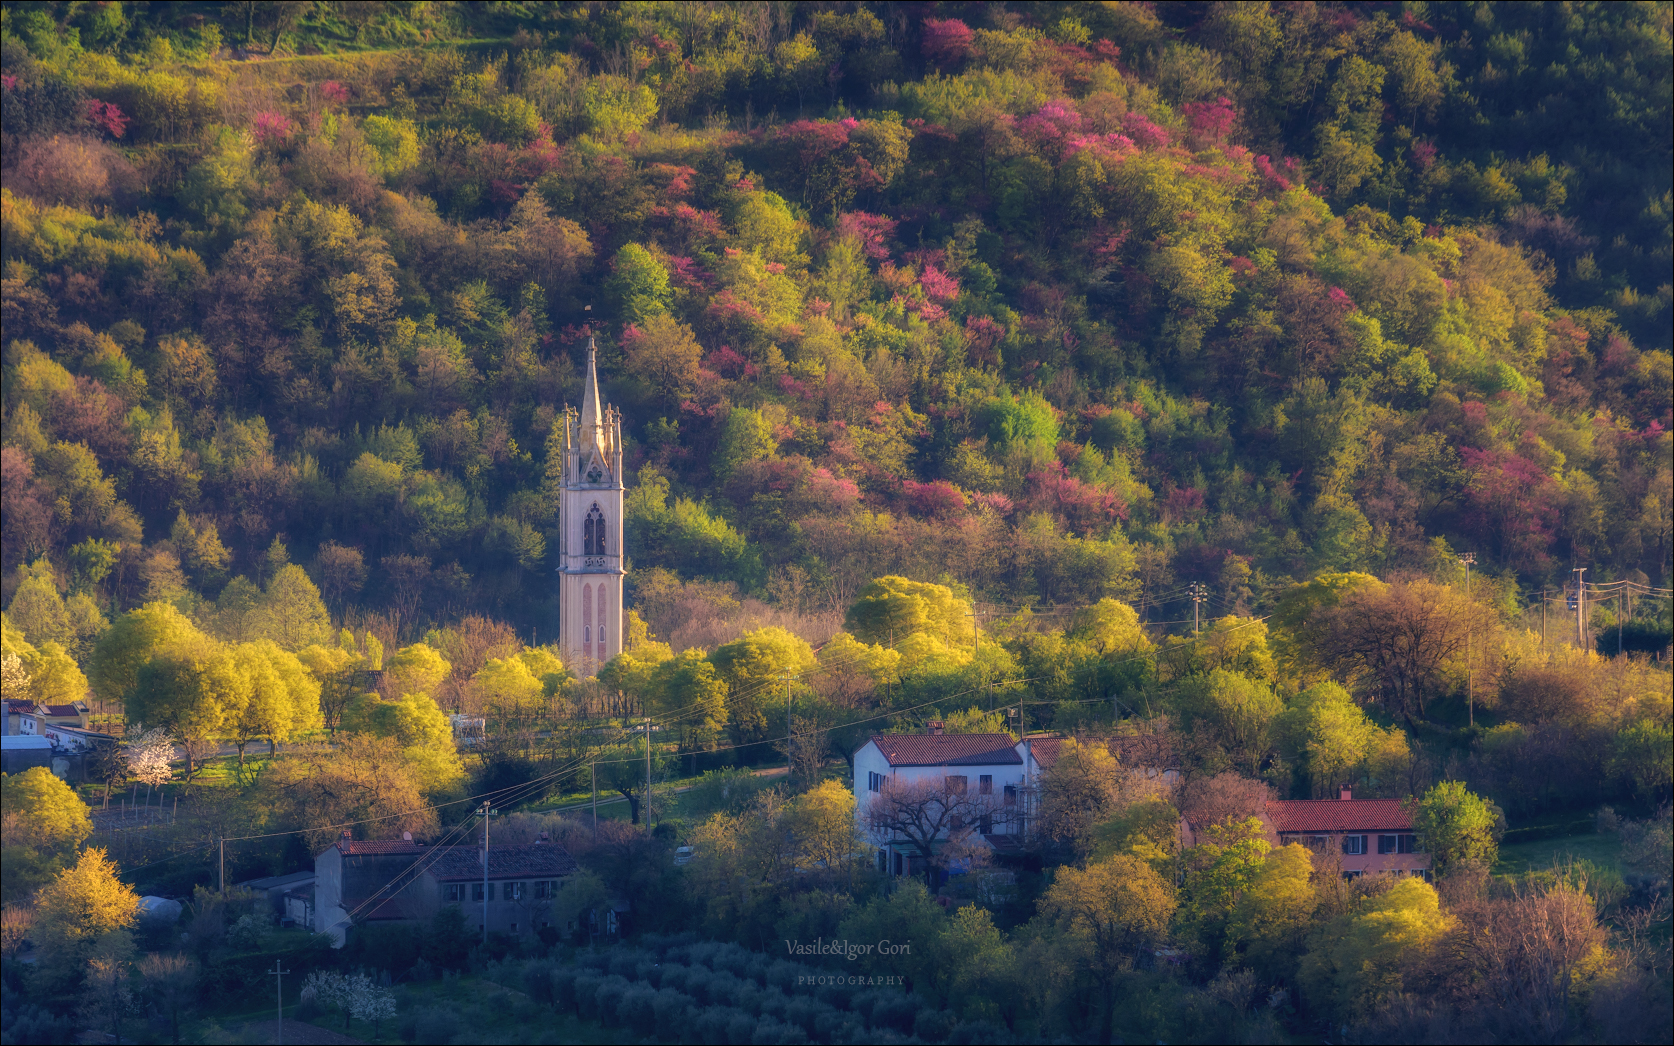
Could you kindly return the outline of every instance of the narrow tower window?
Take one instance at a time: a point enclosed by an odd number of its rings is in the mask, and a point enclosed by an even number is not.
[[[584,524],[584,556],[605,556],[605,520],[598,504],[594,502]]]
[[[598,633],[599,653],[601,660],[608,655],[608,647],[606,643],[606,603],[607,597],[605,586],[601,585],[598,591]]]
[[[582,599],[583,639],[583,657],[590,660],[592,656],[591,629],[592,619],[592,585],[587,585],[583,587]]]

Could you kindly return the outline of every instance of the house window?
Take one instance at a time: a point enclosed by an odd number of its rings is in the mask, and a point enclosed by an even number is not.
[[[1345,835],[1342,841],[1342,853],[1352,855],[1365,854],[1366,837],[1361,835]]]
[[[447,884],[445,887],[445,900],[448,902],[461,902],[464,898],[464,884]]]
[[[550,895],[550,881],[537,881],[535,884],[535,895],[536,899],[547,899]]]
[[[487,892],[486,899],[493,900],[493,891],[492,884],[474,883],[471,886],[471,900],[475,902],[481,902],[485,900],[485,884]]]
[[[1396,835],[1382,835],[1380,834],[1378,838],[1378,854],[1388,854],[1397,852],[1398,838]]]
[[[1013,785],[1006,785],[1004,788],[1004,803],[1007,805],[1015,805],[1017,798],[1017,786]]]
[[[518,882],[505,884],[506,900],[519,901],[524,900],[527,883]]]
[[[991,834],[993,830],[992,817],[989,813],[983,813],[979,819],[979,832],[984,835]]]
[[[888,874],[888,855],[887,851],[880,849],[877,853],[877,857],[876,861],[878,870],[881,874]]]
[[[1306,845],[1315,852],[1324,852],[1329,842],[1329,837],[1324,835],[1315,835],[1309,837]]]
[[[881,792],[883,788],[883,784],[885,779],[883,775],[876,772],[868,771],[868,790],[872,792]]]
[[[946,789],[950,794],[959,795],[965,795],[967,786],[967,777],[963,775],[948,775],[946,778]]]
[[[1397,837],[1397,852],[1403,854],[1411,854],[1419,852],[1417,845],[1417,839],[1415,834],[1402,834]]]
[[[1352,871],[1344,871],[1342,874],[1344,880],[1347,881],[1363,876],[1363,872],[1358,870]]]
[[[979,794],[984,795],[989,795],[993,794],[993,780],[992,775],[979,775]]]

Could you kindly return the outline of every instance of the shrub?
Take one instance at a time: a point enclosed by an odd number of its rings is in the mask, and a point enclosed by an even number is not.
[[[789,1023],[801,1028],[811,1036],[816,1035],[816,1021],[823,1015],[834,1012],[830,1004],[809,995],[799,995],[790,999],[785,1010],[784,1019]]]
[[[452,1009],[444,1007],[419,1008],[414,1014],[414,1033],[412,1041],[423,1043],[445,1044],[451,1043],[460,1030],[460,1020]]]
[[[916,1037],[927,1042],[938,1043],[946,1040],[957,1022],[957,1017],[949,1011],[926,1008],[920,1011],[914,1022],[913,1032]]]
[[[604,982],[605,978],[598,973],[580,973],[574,980],[573,987],[575,1010],[577,1016],[585,1020],[599,1020],[596,992]]]
[[[710,980],[708,991],[711,1002],[724,1005],[736,1005],[740,997],[741,980],[729,972],[716,972]]]
[[[667,988],[658,990],[653,1006],[656,1036],[663,1041],[677,1041],[682,1038],[690,1015],[694,1007],[692,998],[685,993]]]
[[[524,965],[519,979],[523,990],[532,1000],[546,1006],[554,1006],[553,983],[553,975],[558,969],[557,964],[550,960],[531,960]]]
[[[631,979],[638,977],[638,968],[641,962],[647,960],[646,954],[639,949],[617,948],[609,952],[608,969],[611,974]]]
[[[684,965],[665,963],[661,970],[661,978],[659,986],[666,989],[685,990],[690,968]]]
[[[758,1024],[758,1019],[739,1010],[729,1008],[731,1013],[725,1028],[725,1036],[720,1042],[727,1043],[743,1043],[751,1041]]]
[[[917,1000],[899,991],[888,990],[881,992],[869,1016],[869,1024],[875,1028],[886,1028],[906,1034],[911,1034],[920,1005]]]
[[[768,986],[782,989],[787,989],[795,985],[797,977],[805,975],[805,969],[800,965],[784,960],[776,960],[766,969],[764,983]]]
[[[858,1034],[864,1034],[863,1022],[855,1015],[832,1007],[822,1011],[816,1016],[813,1028],[813,1036],[821,1042],[849,1042]]]
[[[756,1046],[776,1046],[776,1044],[792,1044],[808,1042],[808,1035],[800,1028],[772,1018],[764,1017],[755,1027],[748,1041]]]
[[[627,988],[621,995],[617,1005],[617,1020],[637,1036],[651,1036],[656,1030],[657,1023],[655,1012],[656,990],[647,985],[640,983]]]
[[[576,1012],[576,987],[579,971],[572,967],[559,966],[549,973],[551,1006],[561,1011]]]
[[[619,976],[613,975],[604,979],[594,991],[594,1017],[607,1025],[614,1025],[618,1016],[620,1001],[629,989],[629,981]]]
[[[635,976],[638,980],[647,982],[653,987],[659,986],[664,972],[664,967],[650,957],[642,960],[635,966]]]
[[[684,979],[683,990],[705,1005],[723,1005],[717,1002],[711,990],[713,975],[702,966],[692,966],[687,969]]]
[[[975,1046],[975,1044],[997,1044],[1013,1042],[1012,1037],[1004,1026],[988,1020],[980,1020],[959,1023],[948,1037],[948,1042],[957,1046]]]

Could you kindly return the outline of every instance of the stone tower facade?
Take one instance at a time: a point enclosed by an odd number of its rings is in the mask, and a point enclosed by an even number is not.
[[[623,526],[624,494],[621,417],[615,409],[601,405],[596,373],[596,348],[590,338],[583,403],[579,418],[571,408],[562,415],[564,466],[560,502],[561,561],[560,566],[560,633],[564,664],[582,678],[592,677],[605,662],[621,652],[623,639]]]

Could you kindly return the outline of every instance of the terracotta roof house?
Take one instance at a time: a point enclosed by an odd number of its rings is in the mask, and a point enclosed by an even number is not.
[[[1353,799],[1351,791],[1344,787],[1338,800],[1279,801],[1268,803],[1263,820],[1269,827],[1269,841],[1277,845],[1302,844],[1314,852],[1316,865],[1339,865],[1345,879],[1369,873],[1430,876],[1430,856],[1420,851],[1409,808],[1401,799]]]
[[[931,723],[926,734],[875,734],[855,754],[853,762],[857,818],[865,819],[868,803],[892,787],[931,782],[988,800],[976,829],[997,852],[1015,849],[1016,838],[1024,829],[1023,798],[1030,773],[1023,746],[1006,733],[968,734],[945,734],[940,723]],[[921,870],[924,857],[913,844],[902,839],[875,835],[869,837],[877,852],[878,870],[895,875],[915,875]]]
[[[543,840],[533,845],[491,846],[486,874],[480,845],[432,847],[408,837],[392,840],[357,840],[343,838],[315,858],[314,931],[332,934],[336,948],[344,945],[349,927],[362,922],[427,920],[446,905],[460,905],[469,928],[519,935],[536,934],[549,925],[551,904],[564,880],[578,869],[575,861],[562,846]]]

